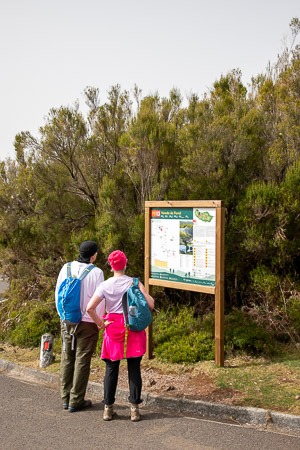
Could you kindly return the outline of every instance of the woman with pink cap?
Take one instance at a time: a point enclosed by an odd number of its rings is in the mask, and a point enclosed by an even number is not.
[[[125,346],[126,327],[124,321],[122,302],[123,295],[133,283],[133,278],[125,275],[127,260],[126,256],[121,250],[116,250],[109,255],[108,260],[114,275],[101,283],[95,291],[87,306],[87,312],[100,329],[104,330],[103,342],[101,353],[101,358],[106,362],[106,370],[104,378],[104,405],[103,420],[112,420],[114,412],[113,408],[118,380],[120,361],[126,357],[127,362],[129,385],[129,401],[131,404],[130,412],[131,420],[135,422],[140,420],[139,405],[142,401],[141,396],[142,385],[141,370],[140,366],[142,358],[146,351],[146,334],[144,330],[136,332],[129,330]],[[147,293],[143,284],[139,281],[139,288],[144,295],[150,309],[153,310],[154,306],[154,299]],[[105,304],[106,315],[101,318],[96,312],[97,306],[104,300]]]

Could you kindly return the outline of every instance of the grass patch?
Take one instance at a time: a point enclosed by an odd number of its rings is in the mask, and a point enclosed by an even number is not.
[[[300,361],[296,359],[296,351],[292,349],[281,360],[278,356],[275,361],[262,358],[241,357],[229,359],[225,362],[225,367],[219,368],[211,365],[204,370],[212,376],[218,388],[229,389],[229,388],[243,392],[244,396],[239,401],[239,406],[248,406],[274,410],[300,415],[300,399],[297,398],[300,394]]]

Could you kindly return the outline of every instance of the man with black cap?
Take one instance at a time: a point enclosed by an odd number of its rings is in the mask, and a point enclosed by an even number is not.
[[[69,329],[63,324],[61,332],[63,343],[63,347],[61,357],[61,396],[64,409],[70,412],[75,412],[92,406],[92,402],[84,399],[90,372],[91,359],[96,347],[99,335],[99,331],[98,327],[86,312],[86,307],[96,288],[104,279],[103,271],[95,266],[81,282],[80,297],[82,316],[81,322],[76,327],[76,331]],[[89,264],[93,264],[97,257],[98,245],[93,241],[88,240],[81,243],[79,247],[79,258],[71,262],[71,274],[77,278],[79,277]],[[55,297],[56,303],[58,298],[58,290],[60,285],[67,277],[67,262],[62,268],[58,276],[55,293]],[[73,331],[75,338],[75,345],[72,341],[72,335]],[[100,309],[98,314],[102,315]]]

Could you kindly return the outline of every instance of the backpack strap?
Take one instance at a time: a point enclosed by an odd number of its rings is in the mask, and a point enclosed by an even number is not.
[[[78,326],[80,322],[75,326],[75,327],[73,331],[71,333],[70,325],[66,324],[67,323],[62,323],[63,328],[62,339],[62,348],[65,353],[66,350],[66,346],[65,335],[67,334],[71,336],[71,349],[72,351],[75,350],[75,341],[76,337],[75,334]]]
[[[81,282],[91,271],[91,270],[95,268],[96,267],[92,264],[88,265],[90,266],[87,266],[78,278]],[[86,312],[86,310],[82,310],[82,314],[83,316]],[[76,329],[74,332],[75,333]]]
[[[134,277],[133,280],[133,285],[137,287],[138,287],[139,283],[139,278]]]
[[[122,305],[124,318],[125,326],[129,325],[128,324],[128,310],[127,295],[127,291],[123,294],[122,299]]]
[[[75,350],[75,342],[76,336],[75,338],[75,333],[80,322],[75,326],[73,333],[70,333],[70,334],[72,337],[71,346],[71,350]]]
[[[91,264],[87,266],[82,273],[82,274],[77,278],[81,280],[85,278],[95,266],[92,264]],[[72,276],[71,269],[71,262],[68,262],[67,265],[67,277],[71,277]],[[74,278],[76,278],[75,276]]]
[[[71,262],[68,262],[67,265],[67,277],[71,277]]]
[[[90,272],[93,268],[94,268],[96,267],[92,264],[90,264],[90,265],[86,267],[82,273],[78,278],[81,280],[83,280]]]

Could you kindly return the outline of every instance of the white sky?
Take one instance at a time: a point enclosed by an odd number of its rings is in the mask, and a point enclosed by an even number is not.
[[[167,96],[173,87],[179,88],[184,97],[193,91],[200,97],[211,88],[214,82],[233,69],[241,69],[244,84],[248,83],[252,77],[264,72],[268,62],[274,63],[278,54],[283,50],[284,39],[290,37],[289,23],[294,16],[300,18],[300,0],[91,0],[0,0],[0,160],[14,155],[13,143],[16,134],[22,131],[29,131],[38,138],[38,128],[43,125],[50,108],[71,105],[78,101],[84,111],[83,91],[89,85],[100,89],[101,102],[106,101],[106,93],[112,85],[120,84],[122,89],[132,90],[136,83],[144,96],[156,92],[161,96]]]

